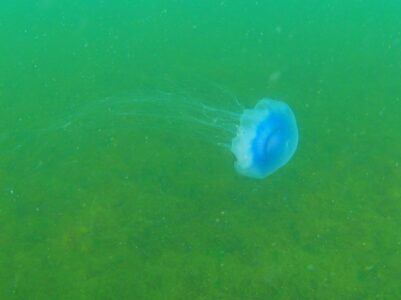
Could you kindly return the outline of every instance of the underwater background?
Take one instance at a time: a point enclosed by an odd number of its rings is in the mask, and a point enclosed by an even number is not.
[[[401,299],[401,5],[399,1],[325,1],[309,0],[260,1],[120,1],[62,0],[14,1],[6,0],[1,3],[0,20],[0,299]],[[286,166],[262,181],[239,176],[233,168],[234,155],[208,140],[208,132],[189,120],[177,123],[162,121],[164,115],[187,114],[178,95],[183,95],[196,106],[199,101],[231,111],[239,101],[245,107],[252,107],[263,97],[285,100],[292,107],[297,118],[300,140],[297,152]],[[139,110],[134,98],[145,104],[151,96],[155,104]],[[156,117],[146,118],[147,109]],[[107,113],[117,107],[119,114]],[[168,93],[168,106],[163,102]],[[193,132],[202,133],[201,140]]]

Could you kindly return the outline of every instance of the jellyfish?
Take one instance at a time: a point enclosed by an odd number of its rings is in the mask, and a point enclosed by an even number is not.
[[[265,98],[260,99],[253,107],[246,108],[235,98],[225,101],[221,101],[213,95],[212,99],[218,99],[210,102],[191,93],[183,93],[178,90],[154,92],[152,89],[151,93],[130,93],[122,95],[116,95],[99,100],[80,105],[72,113],[58,122],[53,126],[46,128],[46,131],[61,130],[67,130],[76,124],[79,131],[89,133],[91,128],[101,132],[109,130],[115,133],[121,131],[119,126],[138,129],[142,127],[168,131],[168,134],[181,134],[185,137],[206,141],[223,148],[233,156],[235,171],[239,174],[251,178],[262,179],[267,177],[288,163],[296,151],[298,143],[298,130],[295,116],[289,105],[282,101]],[[141,129],[137,132],[143,136],[145,131]]]
[[[190,95],[180,95],[176,93],[162,93],[151,95],[127,95],[108,98],[96,104],[96,110],[91,107],[82,115],[95,111],[98,120],[100,110],[106,111],[112,117],[108,123],[116,125],[116,120],[123,118],[133,120],[136,125],[154,126],[174,132],[189,131],[188,137],[205,140],[222,147],[230,152],[234,158],[234,168],[238,174],[253,178],[262,179],[272,174],[287,163],[295,153],[298,143],[298,131],[296,119],[289,105],[282,101],[265,98],[260,99],[253,108],[245,108],[235,99],[235,106],[228,109],[216,101],[210,104]]]

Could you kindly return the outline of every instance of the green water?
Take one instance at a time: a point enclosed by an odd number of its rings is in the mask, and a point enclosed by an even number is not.
[[[0,299],[401,299],[401,17],[400,1],[290,1],[79,1],[2,1],[0,14]],[[300,143],[297,153],[287,166],[265,180],[248,179],[235,174],[232,155],[214,144],[194,138],[191,131],[201,130],[190,120],[179,128],[145,118],[123,118],[105,113],[118,94],[133,95],[140,90],[155,95],[164,90],[231,109],[234,97],[247,108],[264,96],[285,100],[294,109],[300,127]],[[169,108],[185,114],[184,107],[173,101]]]

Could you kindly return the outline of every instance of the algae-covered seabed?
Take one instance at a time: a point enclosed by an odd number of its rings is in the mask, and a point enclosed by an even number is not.
[[[160,1],[25,1],[2,1],[0,19],[0,299],[401,299],[401,138],[401,4],[397,1]],[[300,141],[298,152],[286,167],[265,180],[249,180],[234,173],[232,154],[211,143],[194,138],[195,124],[190,122],[177,129],[172,125],[145,118],[123,118],[104,114],[116,95],[133,93],[142,88],[145,81],[147,94],[166,88],[173,94],[183,93],[231,109],[232,94],[247,108],[264,96],[285,100],[293,107],[299,123]],[[173,101],[169,108],[185,114],[185,107]]]

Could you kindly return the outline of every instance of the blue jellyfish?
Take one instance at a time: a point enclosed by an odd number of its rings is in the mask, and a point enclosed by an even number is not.
[[[298,143],[298,129],[294,114],[289,106],[285,102],[264,98],[258,101],[253,109],[244,109],[236,100],[236,109],[219,108],[216,102],[210,105],[190,95],[181,95],[177,93],[163,93],[152,95],[114,97],[108,98],[81,112],[78,117],[94,113],[98,122],[100,116],[99,111],[107,112],[111,118],[107,124],[117,125],[116,115],[133,120],[137,125],[154,126],[176,132],[186,129],[190,131],[189,136],[210,141],[231,151],[235,158],[235,170],[240,174],[248,177],[261,179],[267,177],[286,164],[291,158],[296,150]],[[73,120],[69,120],[66,124],[71,124]],[[152,120],[147,120],[148,116]]]

